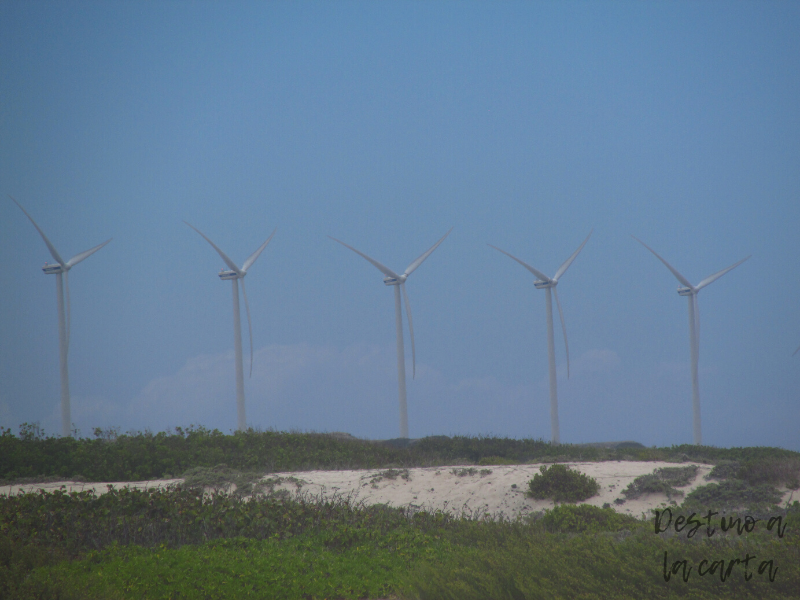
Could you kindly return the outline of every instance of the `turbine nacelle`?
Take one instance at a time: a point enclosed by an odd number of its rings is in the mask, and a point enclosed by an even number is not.
[[[241,276],[238,273],[232,270],[222,270],[218,275],[221,280],[230,280],[237,279]]]
[[[542,289],[553,288],[558,284],[558,280],[549,280],[545,281],[541,280],[534,280],[534,286],[538,289]]]
[[[384,284],[388,286],[394,286],[401,285],[407,280],[407,275],[403,274],[398,277],[388,276],[383,279]]]
[[[694,291],[692,288],[686,287],[679,287],[678,286],[677,291],[680,296],[689,296],[693,295]]]
[[[65,268],[65,267],[57,263],[53,264],[46,264],[42,269],[45,274],[58,274],[66,272],[70,267]]]

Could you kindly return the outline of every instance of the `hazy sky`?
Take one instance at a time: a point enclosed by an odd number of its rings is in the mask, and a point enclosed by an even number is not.
[[[39,235],[6,194],[19,199],[66,259],[113,236],[113,243],[71,270],[72,332],[69,356],[73,421],[84,436],[98,426],[157,430],[196,423],[228,432],[236,426],[231,286],[216,277],[223,261],[182,219],[201,229],[240,265],[277,227],[275,238],[246,276],[256,350],[253,376],[245,381],[249,425],[264,428],[349,432],[374,439],[398,436],[394,295],[374,266],[326,237],[331,234],[400,272],[449,229],[454,232],[407,281],[416,334],[417,376],[410,378],[410,346],[406,337],[410,436],[475,433],[550,439],[545,298],[522,267],[487,246],[491,242],[551,275],[593,228],[594,235],[558,285],[569,338],[572,374],[567,380],[563,338],[555,325],[562,442],[634,439],[649,446],[692,442],[687,301],[676,294],[677,280],[630,235],[643,239],[694,283],[752,253],[751,259],[700,293],[700,381],[704,442],[718,446],[773,445],[800,450],[800,338],[800,4],[793,2],[372,2],[82,3],[5,1],[0,10],[0,426],[39,421],[48,433],[60,432],[57,316],[54,278],[40,271],[49,254]]]

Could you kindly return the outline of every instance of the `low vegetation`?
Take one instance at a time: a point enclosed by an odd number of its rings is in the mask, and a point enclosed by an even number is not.
[[[635,499],[647,494],[658,493],[665,493],[670,500],[676,496],[683,496],[685,493],[675,488],[689,485],[697,475],[697,466],[690,465],[685,467],[668,467],[656,469],[653,473],[637,477],[622,493],[627,499]]]
[[[195,427],[156,434],[98,430],[93,439],[48,438],[36,426],[22,426],[19,435],[0,430],[0,474],[6,481],[71,479],[127,481],[183,475],[183,484],[160,490],[111,489],[101,496],[90,492],[25,494],[0,498],[0,598],[31,599],[246,598],[311,599],[401,598],[405,600],[520,598],[795,598],[800,587],[800,503],[781,504],[781,491],[795,484],[799,454],[779,449],[676,446],[671,448],[555,446],[542,441],[440,436],[411,443],[376,443],[333,435],[247,431],[230,435]],[[302,476],[264,474],[318,468],[373,468],[375,481],[410,477],[411,466],[455,466],[454,475],[478,479],[505,462],[547,462],[529,486],[561,503],[553,509],[511,521],[500,516],[461,516],[359,504],[345,497],[323,499],[304,493]],[[654,534],[652,515],[639,519],[577,502],[598,492],[595,481],[559,462],[602,459],[672,461],[675,465],[631,486],[631,494],[684,487],[697,473],[686,461],[714,464],[709,481],[672,505],[674,515],[713,510],[727,515],[780,516],[786,527],[781,538],[760,523],[753,532],[688,538],[685,531]],[[741,560],[747,553],[772,561],[778,569],[774,581],[751,565],[752,580],[746,582],[741,565],[725,583],[717,576],[698,577],[697,566],[702,560]],[[684,560],[695,569],[687,582],[677,573],[668,583],[664,577],[665,552],[671,562]],[[290,483],[293,492],[275,490]]]
[[[187,471],[182,475],[184,487],[203,491],[222,492],[242,497],[260,493],[269,488],[270,483],[262,480],[262,474],[254,471],[242,472],[231,468],[224,464],[221,464],[211,468],[205,467],[195,467]]]
[[[200,427],[177,428],[167,432],[137,432],[121,433],[116,429],[95,429],[93,437],[62,438],[49,436],[36,424],[24,423],[16,436],[9,428],[0,428],[0,484],[66,479],[90,482],[103,481],[138,481],[178,477],[191,469],[201,467],[212,469],[222,464],[239,473],[269,473],[323,469],[380,469],[443,466],[473,466],[580,461],[618,460],[718,463],[725,461],[736,462],[740,478],[749,482],[793,486],[800,476],[800,453],[774,448],[721,448],[687,445],[658,448],[635,447],[625,444],[609,447],[564,444],[556,445],[540,440],[474,436],[434,436],[413,441],[401,440],[370,441],[334,434],[306,433],[249,430],[228,434]],[[770,481],[755,481],[765,477]]]
[[[722,512],[746,511],[750,514],[756,515],[769,513],[781,501],[782,495],[774,486],[766,484],[752,485],[742,480],[736,479],[730,479],[717,483],[713,483],[699,487],[687,495],[683,505],[688,508],[695,507],[701,509],[707,507],[711,507],[715,510]]]
[[[601,598],[792,598],[800,585],[800,502],[780,512],[787,524],[782,538],[763,529],[747,535],[690,540],[676,535],[653,535],[653,523],[587,505],[562,505],[526,520],[484,520],[358,504],[342,498],[325,501],[301,495],[289,500],[267,495],[245,500],[225,494],[203,494],[197,490],[178,488],[169,490],[118,490],[99,496],[89,492],[27,494],[0,500],[0,597],[24,600],[36,598],[86,599],[113,598],[270,598],[299,599],[396,597],[410,599],[564,598],[568,589],[570,597]],[[745,583],[741,569],[727,583],[711,577],[664,582],[662,564],[663,553],[696,564],[707,558],[737,558],[747,553],[769,558],[780,568],[774,581],[759,575]]]
[[[386,480],[395,480],[399,477],[406,481],[410,481],[411,479],[410,473],[408,469],[387,469],[371,475],[368,478],[373,488],[378,488],[377,484],[381,481]]]

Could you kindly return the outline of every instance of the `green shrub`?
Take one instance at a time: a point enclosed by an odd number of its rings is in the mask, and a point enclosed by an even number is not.
[[[710,484],[698,487],[686,496],[683,506],[689,508],[696,507],[704,510],[711,509],[717,511],[728,511],[747,510],[753,512],[763,512],[768,511],[776,505],[780,503],[782,495],[772,485],[751,485],[744,481],[736,479],[723,480],[718,484]]]
[[[467,468],[453,468],[451,471],[452,474],[461,477],[468,476],[472,476],[478,473],[477,469],[473,467]]]
[[[752,485],[767,484],[777,486],[785,485],[791,489],[798,489],[800,476],[800,458],[794,457],[784,458],[763,458],[746,461],[739,467],[736,477],[745,481]]]
[[[519,464],[513,459],[496,456],[482,457],[478,462],[478,466],[495,466],[510,465]]]
[[[564,533],[579,533],[607,531],[618,531],[622,529],[631,529],[643,523],[631,516],[620,514],[610,508],[600,508],[586,504],[580,505],[561,505],[545,511],[543,516],[538,522],[549,531]]]
[[[740,467],[739,461],[723,460],[717,463],[705,478],[709,480],[712,479],[722,480],[735,478]]]
[[[683,495],[683,491],[677,490],[675,486],[680,487],[688,485],[696,475],[698,467],[694,465],[683,467],[667,467],[658,469],[651,473],[636,478],[622,493],[628,499],[636,499],[646,494],[659,493],[665,493],[670,499],[677,495]]]
[[[538,499],[551,499],[555,502],[579,502],[587,499],[597,494],[601,488],[596,480],[586,475],[574,470],[563,464],[555,464],[548,467],[544,465],[540,467],[541,473],[535,475],[529,483],[528,496]]]

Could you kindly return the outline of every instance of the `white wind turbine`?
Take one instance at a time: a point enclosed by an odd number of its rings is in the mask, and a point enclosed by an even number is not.
[[[13,197],[9,196],[28,218],[41,236],[56,264],[45,264],[42,271],[46,274],[56,274],[56,280],[59,326],[60,375],[61,397],[62,436],[68,438],[71,434],[71,413],[68,368],[68,354],[71,316],[68,277],[68,271],[73,267],[109,243],[110,239],[88,250],[74,256],[67,261],[63,260],[58,252],[41,229],[23,207]],[[64,288],[62,281],[62,272],[66,281],[66,317],[65,315]]]
[[[550,403],[551,426],[552,444],[560,444],[560,439],[555,356],[552,302],[551,289],[555,295],[564,337],[567,362],[567,374],[569,378],[569,352],[564,318],[556,288],[559,280],[589,240],[593,229],[576,251],[563,263],[554,276],[550,278],[543,273],[510,254],[490,244],[489,246],[508,256],[530,271],[537,278],[534,282],[534,286],[538,289],[546,289],[547,293],[546,297],[548,344]]]
[[[395,307],[397,342],[398,368],[399,403],[400,438],[409,438],[406,393],[406,383],[401,302],[401,288],[408,318],[411,339],[412,355],[412,379],[415,375],[415,354],[413,325],[410,305],[405,287],[405,281],[444,240],[452,230],[452,228],[429,249],[409,265],[402,275],[399,275],[387,267],[363,253],[335,238],[328,236],[333,240],[360,255],[385,274],[384,284],[388,286],[395,286]]]
[[[730,266],[702,280],[697,286],[692,285],[689,281],[651,248],[634,236],[631,236],[649,250],[667,267],[684,287],[679,287],[677,291],[679,295],[687,297],[688,303],[691,372],[693,404],[693,437],[695,445],[700,445],[702,441],[698,370],[699,354],[699,309],[697,296],[700,290],[749,259],[750,255]]]
[[[253,352],[252,329],[250,313],[245,287],[244,278],[250,268],[271,240],[277,230],[274,230],[263,244],[248,258],[240,268],[217,246],[204,234],[189,223],[185,222],[190,227],[203,237],[218,253],[230,270],[220,270],[219,277],[223,280],[231,280],[233,295],[233,314],[237,409],[237,429],[243,432],[246,428],[246,422],[241,333],[240,304],[239,300],[238,283],[240,279],[245,303],[248,322],[251,358],[250,365],[250,376],[252,376]]]

